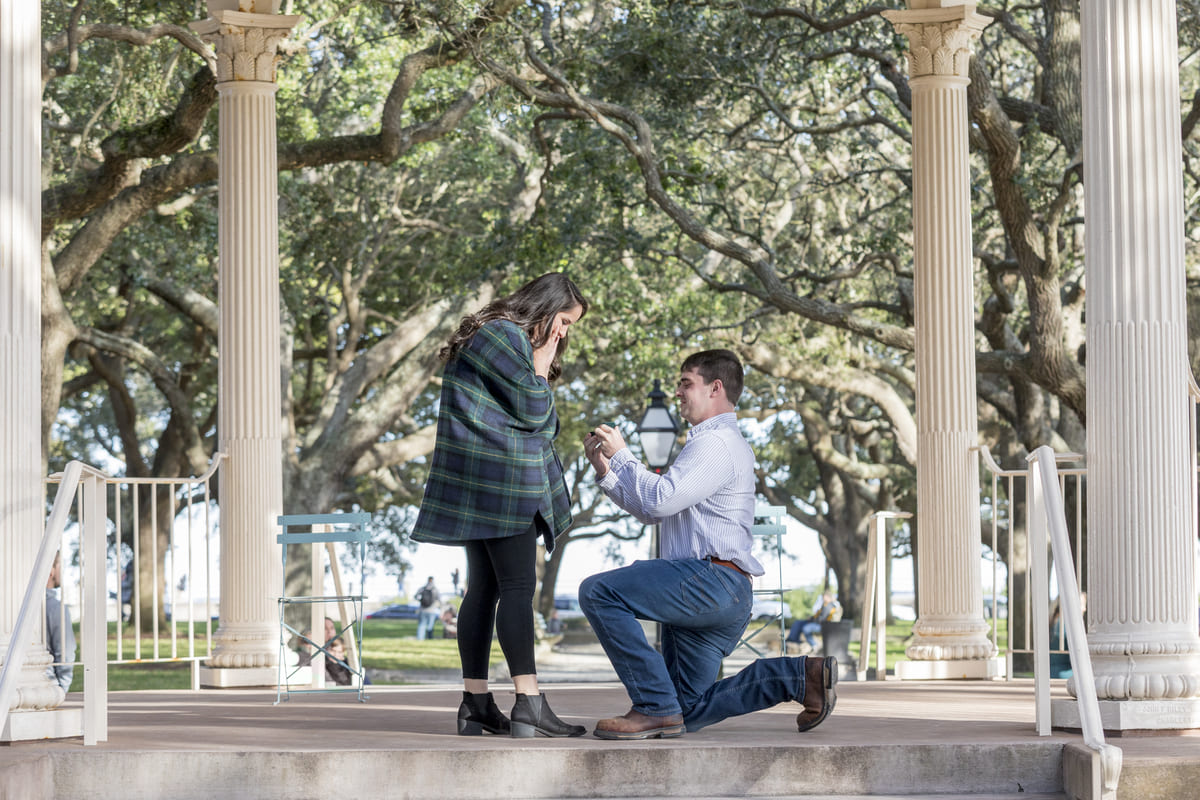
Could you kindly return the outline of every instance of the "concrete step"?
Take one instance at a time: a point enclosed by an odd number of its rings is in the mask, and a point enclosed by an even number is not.
[[[475,750],[411,749],[385,751],[173,752],[115,752],[80,748],[54,754],[53,790],[45,796],[94,800],[143,800],[236,797],[248,800],[290,800],[295,797],[414,798],[458,798],[462,800],[500,800],[518,798],[887,797],[1027,797],[1061,792],[1061,745],[955,745],[842,747],[698,746],[675,745],[669,740],[603,747],[566,740],[538,740],[532,744],[510,744]]]
[[[1033,731],[1032,687],[1005,682],[883,683],[840,684],[837,710],[817,731],[799,735],[796,729],[793,703],[735,718],[674,740],[615,743],[594,738],[517,740],[496,736],[456,736],[454,720],[462,692],[457,685],[372,688],[368,702],[356,702],[352,695],[305,694],[275,705],[275,689],[192,692],[123,692],[110,694],[109,740],[87,748],[77,739],[18,742],[0,749],[0,800],[69,798],[295,800],[299,798],[453,798],[489,800],[556,798],[778,798],[785,799],[990,798],[1086,797],[1064,782],[1064,765],[1082,746],[1080,736],[1057,731],[1043,738]],[[1200,736],[1148,736],[1109,739],[1123,750],[1123,767],[1117,800],[1195,800],[1200,782]],[[565,720],[587,725],[628,708],[628,695],[620,684],[562,684],[546,689],[553,707]],[[497,702],[506,710],[515,701],[511,690],[498,690]]]

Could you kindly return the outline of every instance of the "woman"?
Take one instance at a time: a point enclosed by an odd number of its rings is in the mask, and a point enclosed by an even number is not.
[[[589,305],[573,282],[562,274],[550,272],[465,318],[439,354],[446,362],[431,471],[412,538],[417,541],[465,546],[469,578],[458,618],[458,644],[463,667],[464,693],[458,716],[458,734],[509,733],[515,737],[583,735],[585,728],[561,722],[539,692],[534,659],[533,595],[536,585],[535,562],[539,535],[551,551],[555,540],[571,523],[569,498],[553,440],[559,427],[549,383],[559,376],[569,328],[583,316]],[[498,708],[488,688],[488,664],[494,626],[517,692],[510,722]]]

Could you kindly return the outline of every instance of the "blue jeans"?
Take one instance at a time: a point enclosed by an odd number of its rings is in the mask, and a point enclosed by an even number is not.
[[[423,640],[432,636],[439,614],[436,608],[431,607],[428,609],[421,609],[419,613],[416,636],[418,640]]]
[[[628,693],[636,711],[651,716],[683,715],[687,731],[694,731],[728,718],[803,697],[805,688],[804,657],[758,659],[733,676],[716,682],[724,658],[734,650],[751,616],[752,588],[749,578],[725,566],[698,559],[677,560],[655,559],[593,575],[581,583],[579,603]],[[639,620],[655,621],[663,624],[661,655],[647,640]]]

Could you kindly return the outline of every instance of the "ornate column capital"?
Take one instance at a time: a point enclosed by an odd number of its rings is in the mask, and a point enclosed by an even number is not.
[[[992,18],[976,12],[973,3],[946,7],[912,8],[901,11],[886,11],[881,14],[891,22],[898,32],[906,36],[909,42],[908,54],[910,78],[933,76],[967,77],[973,45],[985,27],[992,22]]]
[[[213,9],[208,19],[190,23],[190,27],[206,41],[212,43],[216,52],[217,75],[218,83],[241,81],[275,82],[279,46],[299,20],[300,16]]]

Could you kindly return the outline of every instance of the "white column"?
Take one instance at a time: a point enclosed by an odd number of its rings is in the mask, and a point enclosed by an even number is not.
[[[0,663],[4,663],[45,524],[45,515],[40,433],[40,338],[41,322],[40,199],[41,114],[40,61],[40,5],[23,0],[0,0]],[[45,646],[42,624],[37,626],[34,645],[28,649],[12,704],[13,712],[49,709],[63,701],[63,691],[43,673],[52,660]],[[14,723],[1,739],[21,738]]]
[[[901,678],[979,678],[1002,674],[1003,664],[987,635],[980,570],[980,523],[977,455],[971,449],[978,441],[975,359],[973,271],[967,101],[968,70],[972,45],[991,18],[976,13],[972,4],[889,12],[884,14],[909,41],[910,86],[912,90],[914,271],[916,351],[916,401],[918,436],[916,534],[920,614],[907,653],[910,660],[896,665]]]
[[[227,456],[220,479],[221,533],[220,625],[214,636],[214,651],[200,675],[204,686],[275,685],[279,646],[278,598],[283,587],[276,519],[282,511],[282,434],[280,382],[280,334],[275,105],[277,48],[299,17],[223,10],[210,1],[211,18],[192,26],[216,45],[219,101],[219,447]]]
[[[1184,221],[1175,4],[1169,0],[1094,0],[1081,6],[1082,31],[1087,297],[1088,636],[1104,724],[1107,729],[1200,728],[1200,682],[1200,669],[1191,474],[1183,225]],[[1054,707],[1053,724],[1070,725],[1067,708]]]

